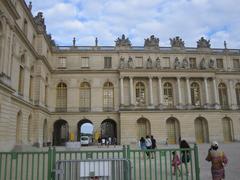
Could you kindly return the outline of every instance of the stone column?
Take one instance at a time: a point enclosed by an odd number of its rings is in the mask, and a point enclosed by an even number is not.
[[[189,79],[190,78],[186,77],[186,81],[187,91],[187,107],[190,108],[192,107],[191,99],[191,95],[190,86]]]
[[[214,108],[219,109],[220,107],[219,98],[218,91],[216,83],[216,79],[214,76],[213,80],[213,84],[214,96]]]
[[[235,90],[233,80],[229,80],[228,83],[229,81],[229,89],[228,87],[229,91],[228,96],[228,100],[230,108],[234,110],[237,109],[236,93]]]
[[[135,105],[133,95],[133,77],[129,77],[130,79],[130,105],[133,106]]]
[[[121,98],[120,106],[124,106],[124,86],[123,81],[124,77],[120,77],[120,94],[121,92],[120,97],[121,95],[120,100]]]
[[[181,90],[180,77],[177,77],[177,81],[178,93],[178,108],[181,109],[182,107],[182,99]]]
[[[204,107],[207,108],[209,107],[209,99],[208,88],[207,77],[204,78],[204,83],[205,97],[205,103]]]
[[[158,89],[159,95],[158,93],[159,97],[159,108],[162,109],[163,107],[163,97],[162,82],[162,78],[160,77],[158,77]]]
[[[149,90],[150,100],[149,105],[152,106],[153,106],[153,94],[152,81],[152,77],[149,77]]]

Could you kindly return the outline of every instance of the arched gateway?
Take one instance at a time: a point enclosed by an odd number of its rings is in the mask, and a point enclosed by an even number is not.
[[[223,132],[224,140],[225,142],[229,142],[233,141],[233,133],[232,120],[230,118],[226,117],[222,119]]]
[[[80,141],[81,134],[83,133],[82,130],[82,126],[85,125],[91,125],[93,129],[93,124],[90,120],[86,119],[83,119],[79,121],[77,125],[77,140]],[[86,129],[86,131],[90,130],[88,129]],[[87,127],[89,128],[89,126]]]
[[[200,118],[196,118],[195,121],[195,132],[196,142],[199,143],[208,143],[209,141],[209,137],[208,124],[206,119],[202,117],[198,117]]]
[[[149,120],[145,118],[141,118],[137,120],[138,134],[138,139],[140,139],[142,137],[144,137],[145,139],[146,135],[151,135],[151,129]]]
[[[65,145],[65,142],[67,142],[69,138],[69,127],[67,121],[60,119],[61,120],[57,120],[54,124],[53,141],[53,145],[57,146],[61,146]]]
[[[167,129],[167,133],[168,143],[171,144],[175,144],[177,143],[179,138],[180,138],[180,128],[179,121],[175,118],[171,118],[173,117],[169,118],[168,118],[166,122]]]
[[[113,140],[113,138],[117,138],[117,125],[115,121],[111,119],[108,119],[104,120],[101,124],[101,137],[106,138],[111,137]]]

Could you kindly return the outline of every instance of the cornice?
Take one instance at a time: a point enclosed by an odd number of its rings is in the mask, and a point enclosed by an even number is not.
[[[3,2],[6,6],[6,8],[7,8],[9,12],[15,20],[19,19],[20,17],[20,16],[15,7],[11,0],[3,0]]]
[[[13,93],[16,91],[14,89],[6,85],[0,81],[0,88],[8,92],[9,93]]]
[[[101,74],[110,73],[118,73],[118,70],[103,70],[105,69],[99,70],[84,70],[80,69],[78,70],[52,70],[52,74],[82,74],[86,73],[88,74],[97,73]]]

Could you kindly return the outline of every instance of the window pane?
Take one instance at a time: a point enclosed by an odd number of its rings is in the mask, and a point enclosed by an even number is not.
[[[239,59],[233,59],[233,68],[238,69],[240,67],[239,64]]]
[[[86,68],[89,67],[89,58],[87,57],[82,57],[81,60],[81,64],[82,62],[81,66],[82,68]]]
[[[217,68],[223,69],[223,59],[216,59],[217,64]]]
[[[110,57],[104,57],[104,67],[107,68],[111,68],[112,66],[112,58]]]
[[[164,86],[164,104],[169,108],[173,107],[173,92],[172,85],[169,83],[165,83]]]

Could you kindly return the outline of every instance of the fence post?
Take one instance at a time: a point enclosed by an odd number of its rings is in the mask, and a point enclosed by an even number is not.
[[[123,146],[123,150],[122,148],[123,154],[123,158],[126,158],[126,148],[124,144]]]
[[[56,164],[56,149],[57,148],[53,147],[52,154],[52,179],[55,180],[55,172],[56,166],[55,168]]]
[[[200,180],[200,171],[199,164],[198,149],[197,144],[194,144],[194,151],[195,165],[196,179],[196,180]]]
[[[126,148],[127,152],[127,159],[130,160],[130,145],[127,145],[127,150]]]
[[[48,149],[48,180],[51,180],[52,168],[52,150],[50,146]]]

